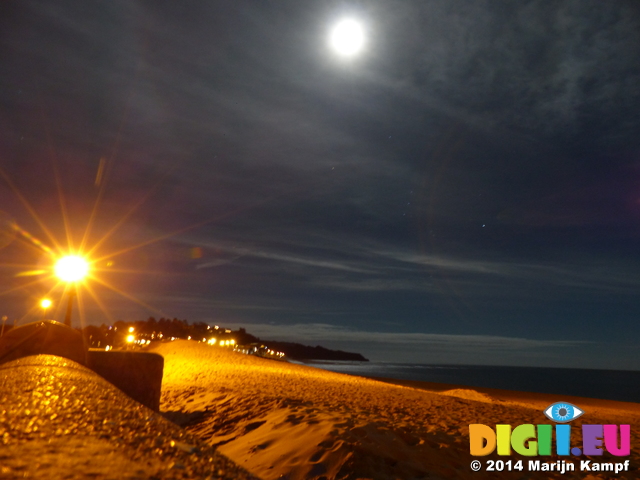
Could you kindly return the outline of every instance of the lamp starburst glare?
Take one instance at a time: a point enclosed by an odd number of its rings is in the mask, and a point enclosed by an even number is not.
[[[57,277],[66,282],[76,282],[81,280],[89,273],[89,264],[85,259],[77,255],[69,255],[61,258],[56,262],[54,269]]]

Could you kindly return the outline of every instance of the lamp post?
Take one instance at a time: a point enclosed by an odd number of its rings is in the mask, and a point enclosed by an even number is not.
[[[77,292],[77,282],[81,281],[89,272],[89,263],[83,258],[76,255],[70,255],[60,258],[56,263],[54,269],[57,276],[63,281],[68,282],[70,288],[68,298],[68,304],[64,324],[71,327],[71,323],[73,300]]]
[[[72,284],[69,291],[68,296],[68,302],[64,322],[65,325],[71,327],[72,308],[73,304],[74,297],[76,296],[76,285]]]

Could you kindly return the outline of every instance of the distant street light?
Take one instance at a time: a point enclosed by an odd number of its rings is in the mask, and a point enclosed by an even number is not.
[[[68,299],[67,311],[66,314],[64,324],[70,327],[71,326],[71,322],[73,299],[77,292],[76,291],[77,282],[81,281],[89,272],[89,263],[83,258],[76,255],[71,255],[60,258],[57,262],[54,268],[56,274],[61,280],[71,284]]]
[[[50,308],[52,304],[51,300],[45,298],[40,301],[40,305],[43,310],[43,320],[47,319],[46,318],[46,313],[48,309],[49,308]]]

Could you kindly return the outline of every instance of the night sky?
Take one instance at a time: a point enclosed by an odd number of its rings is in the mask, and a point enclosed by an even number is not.
[[[73,2],[0,2],[0,290],[0,313],[23,324],[42,318],[37,301],[57,284],[47,273],[54,261],[36,242],[68,250],[67,230],[74,248],[92,249],[95,278],[81,294],[83,321],[94,324],[168,316],[245,329],[257,336],[361,352],[370,359],[382,361],[640,369],[640,4],[635,1],[327,1],[149,2],[80,0]],[[327,40],[333,24],[345,16],[361,22],[365,39],[362,52],[346,58],[333,51]],[[49,293],[55,304],[48,317],[63,319],[66,299],[59,287]]]

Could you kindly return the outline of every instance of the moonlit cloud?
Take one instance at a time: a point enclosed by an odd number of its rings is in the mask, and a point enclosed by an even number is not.
[[[291,334],[364,349],[394,358],[458,361],[517,362],[517,349],[524,349],[529,363],[572,359],[596,367],[605,361],[584,352],[588,342],[617,342],[619,353],[640,333],[636,317],[640,284],[638,177],[640,17],[632,3],[585,0],[511,2],[505,9],[485,0],[460,7],[447,0],[363,2],[349,12],[336,3],[284,0],[278,4],[211,1],[185,5],[115,1],[82,8],[72,1],[4,2],[0,19],[4,70],[0,82],[0,165],[56,233],[65,234],[51,164],[57,160],[71,218],[84,223],[96,198],[95,171],[104,158],[109,171],[94,232],[104,233],[146,195],[150,195],[109,240],[109,248],[144,245],[115,259],[117,268],[138,273],[110,274],[120,287],[170,317],[270,328],[274,336]],[[326,45],[332,25],[345,15],[362,22],[366,42],[360,54],[341,59]],[[0,206],[22,227],[39,237],[39,228],[6,185],[0,184]],[[127,319],[159,314],[104,293],[114,317]],[[7,314],[17,316],[40,291],[37,285],[6,294]],[[0,264],[39,262],[15,241],[0,250]],[[0,291],[11,290],[15,277],[9,267],[0,278]]]
[[[472,335],[452,335],[413,333],[361,331],[328,324],[297,324],[287,325],[265,324],[232,324],[232,329],[243,328],[265,341],[272,339],[295,342],[313,346],[318,344],[346,351],[359,351],[372,361],[392,358],[399,363],[412,361],[413,357],[406,352],[419,351],[424,352],[420,360],[424,363],[446,364],[448,363],[525,365],[532,362],[538,365],[558,366],[567,353],[582,355],[589,351],[593,342],[566,340],[538,340],[500,336]]]
[[[448,283],[471,286],[475,283],[486,296],[485,286],[505,284],[515,281],[525,281],[540,285],[552,284],[561,287],[630,293],[640,286],[640,280],[633,274],[632,269],[625,273],[621,271],[611,272],[598,263],[574,265],[570,264],[537,264],[515,261],[474,259],[457,257],[452,255],[426,255],[405,250],[391,249],[381,243],[361,242],[342,242],[323,249],[323,237],[310,235],[302,243],[291,241],[291,249],[306,250],[306,254],[296,256],[270,249],[232,246],[227,243],[204,243],[192,238],[186,242],[209,246],[227,254],[227,258],[218,259],[197,264],[196,269],[213,268],[230,264],[243,258],[258,258],[268,260],[277,268],[286,271],[290,268],[299,273],[308,272],[309,279],[313,284],[337,289],[371,291],[410,290],[435,290],[433,276],[445,275]],[[350,258],[349,262],[337,261],[339,257]],[[333,270],[344,274],[338,275],[327,273]]]
[[[328,324],[308,324],[276,325],[246,324],[246,328],[257,336],[285,341],[305,341],[311,344],[325,341],[336,342],[364,342],[413,346],[418,345],[425,348],[432,346],[447,346],[459,348],[467,348],[484,347],[494,349],[561,348],[586,343],[582,341],[560,340],[537,340],[497,336],[477,335],[452,335],[415,333],[382,332],[360,331]]]

